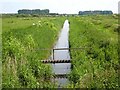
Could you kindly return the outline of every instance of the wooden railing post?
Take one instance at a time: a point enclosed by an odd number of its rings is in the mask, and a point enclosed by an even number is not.
[[[53,61],[54,59],[54,48],[53,50]]]

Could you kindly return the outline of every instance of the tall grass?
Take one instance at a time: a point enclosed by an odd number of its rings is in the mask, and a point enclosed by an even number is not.
[[[52,88],[56,86],[52,83],[51,82],[50,78],[52,78],[52,71],[50,66],[49,65],[45,65],[40,62],[40,60],[49,58],[50,54],[51,51],[42,51],[39,49],[44,48],[52,48],[57,38],[59,31],[62,27],[62,25],[65,19],[62,17],[18,17],[20,18],[13,17],[7,18],[9,17],[4,17],[3,20],[3,26],[2,41],[3,45],[2,50],[2,87],[5,88],[49,88],[51,87]]]
[[[70,46],[71,48],[84,47],[88,47],[83,49],[74,51],[70,51],[71,55],[73,68],[69,77],[71,83],[69,87],[86,88],[118,88],[118,71],[119,67],[118,58],[118,34],[115,29],[118,27],[113,25],[118,25],[117,20],[117,19],[112,16],[106,16],[98,15],[96,16],[86,16],[70,17],[69,19],[71,23],[70,24]]]

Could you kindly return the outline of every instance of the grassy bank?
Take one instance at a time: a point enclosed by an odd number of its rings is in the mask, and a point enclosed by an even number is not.
[[[49,65],[44,65],[41,63],[40,62],[41,59],[45,59],[49,58],[50,54],[51,51],[42,51],[38,49],[43,48],[52,48],[57,38],[57,36],[62,27],[62,25],[64,22],[65,18],[63,17],[17,17],[11,16],[13,17],[3,17],[2,30],[3,28],[2,39],[2,87],[5,88],[32,88],[41,87],[39,88],[46,87],[51,88],[55,87],[55,85],[51,83],[49,79],[52,77],[51,69]]]
[[[87,88],[87,87],[90,88],[94,87],[95,88],[117,88],[118,86],[118,70],[119,66],[118,59],[118,16],[114,15],[106,16],[98,15],[94,15],[96,16],[85,16],[71,17],[69,18],[70,24],[70,46],[71,48],[88,47],[83,49],[74,51],[71,50],[72,65],[73,65],[71,73],[69,77],[71,83],[68,87]]]

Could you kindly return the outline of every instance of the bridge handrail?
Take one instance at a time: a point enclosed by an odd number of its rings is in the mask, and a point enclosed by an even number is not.
[[[35,49],[36,50],[78,50],[92,48],[90,47],[81,47],[77,48],[52,48],[54,49],[49,48],[45,48]]]

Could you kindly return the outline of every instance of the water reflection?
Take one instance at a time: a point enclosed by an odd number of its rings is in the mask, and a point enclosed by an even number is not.
[[[63,27],[63,30],[62,28],[61,32],[59,36],[59,38],[54,48],[69,48],[69,44],[68,40],[69,34],[69,25],[68,20],[65,20]],[[55,63],[57,64],[52,64],[53,72],[53,73],[58,74],[66,74],[70,73],[70,69],[71,63]],[[69,50],[55,50],[54,53],[54,60],[70,60],[70,57]],[[55,81],[57,81],[59,85],[59,86],[63,86],[69,82],[67,78],[55,78]]]

